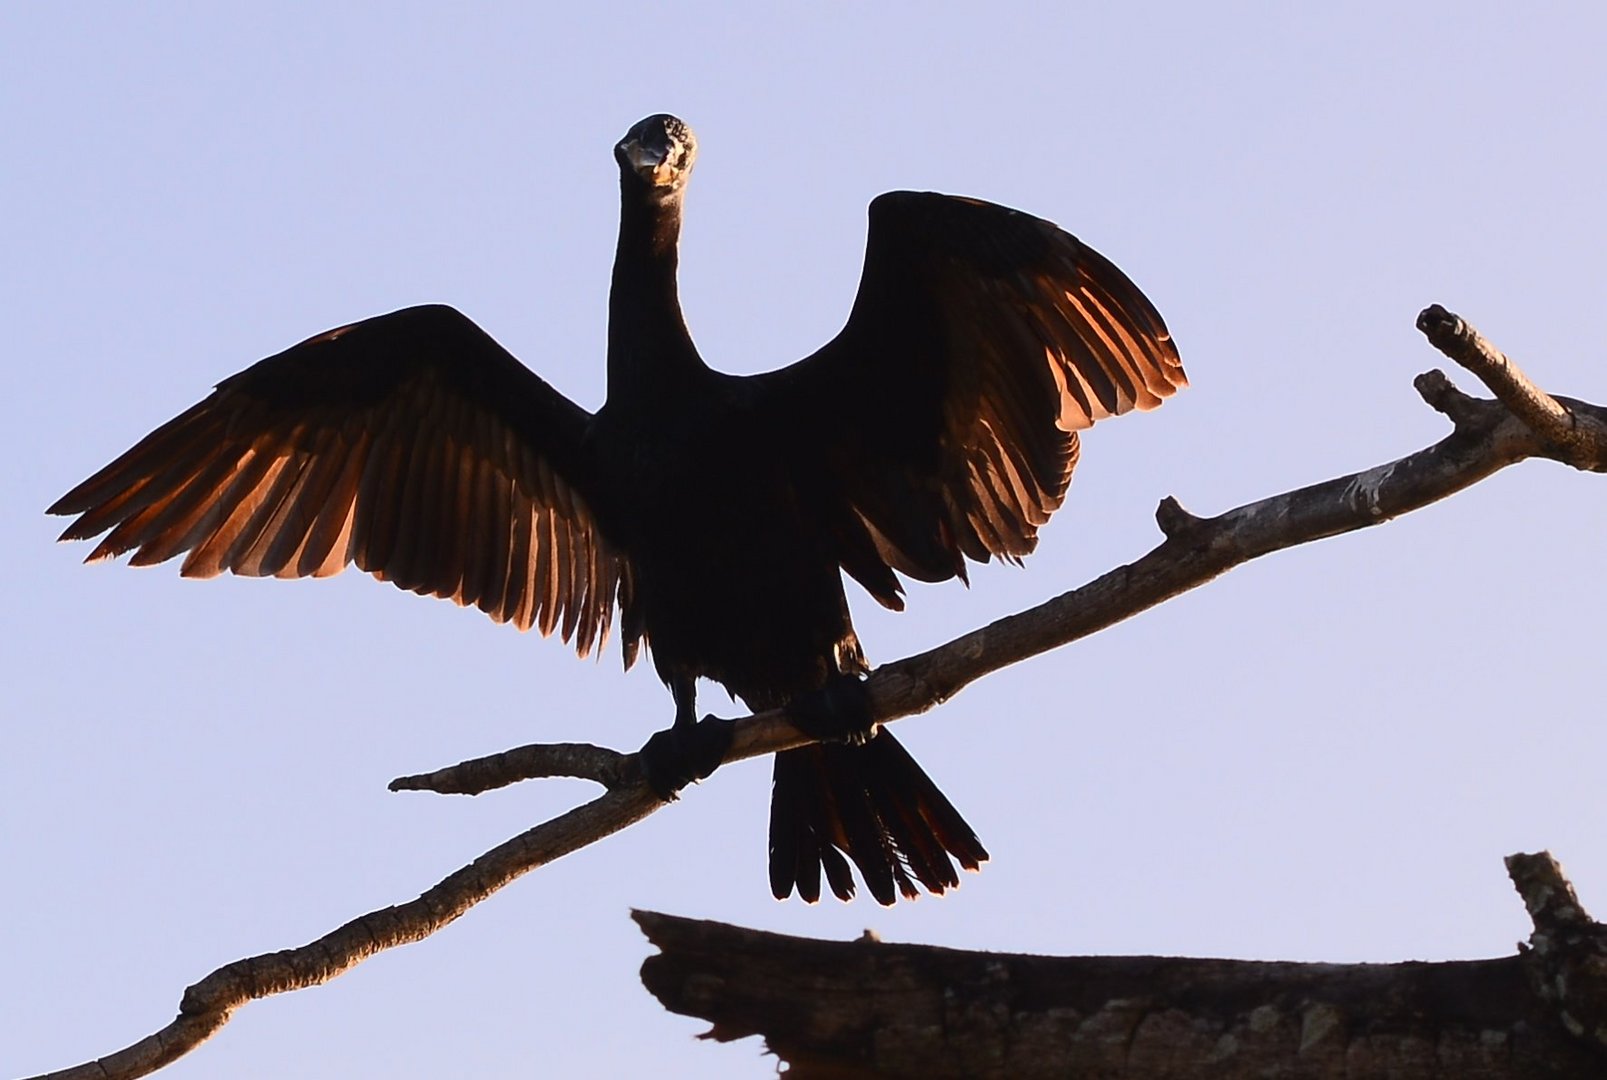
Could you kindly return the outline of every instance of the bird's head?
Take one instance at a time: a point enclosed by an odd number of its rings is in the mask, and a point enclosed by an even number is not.
[[[696,140],[690,127],[678,118],[665,114],[656,114],[640,121],[629,130],[615,148],[615,155],[623,169],[633,174],[653,192],[663,195],[678,194],[684,187],[694,164],[696,155]]]

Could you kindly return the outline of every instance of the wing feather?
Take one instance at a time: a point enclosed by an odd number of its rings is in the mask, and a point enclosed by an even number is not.
[[[394,546],[385,569],[387,579],[400,588],[414,590],[418,580],[419,553],[424,541],[419,525],[419,507],[428,484],[427,475],[431,465],[432,449],[422,432],[407,448],[406,467],[398,476],[399,486],[389,497],[395,499],[396,518]]]
[[[239,461],[228,483],[216,498],[217,524],[191,550],[181,568],[182,576],[204,578],[215,577],[228,568],[228,552],[245,528],[257,506],[256,493],[275,462],[271,456],[251,446]]]
[[[233,463],[223,453],[214,453],[200,461],[189,476],[181,476],[177,482],[183,485],[158,513],[146,513],[161,508],[163,503],[147,504],[147,511],[143,511],[128,520],[130,540],[146,536],[137,555],[143,561],[160,561],[156,556],[169,557],[188,548],[216,521],[218,514],[216,498],[226,485],[233,471]],[[147,483],[144,489],[153,493],[156,485]],[[147,523],[142,527],[136,523],[140,518]]]
[[[559,581],[556,565],[556,541],[554,536],[555,522],[551,515],[535,515],[533,519],[534,531],[532,542],[531,577],[529,583],[535,595],[530,617],[543,636],[550,636],[556,625],[559,600]]]
[[[476,447],[467,444],[459,450],[460,483],[457,510],[457,534],[454,544],[462,565],[461,583],[453,599],[457,604],[479,606],[488,613],[500,609],[500,600],[489,606],[482,605],[485,590],[487,562],[495,558],[506,558],[506,537],[496,533],[489,505],[489,472],[484,459],[476,456]]]
[[[344,433],[340,439],[342,457],[340,470],[308,533],[307,541],[296,561],[296,576],[327,577],[339,572],[353,557],[351,540],[356,517],[356,502],[365,465],[373,440],[367,431],[357,431],[354,439]]]
[[[399,498],[408,463],[409,445],[401,435],[381,427],[376,430],[374,444],[360,480],[357,498],[357,516],[354,561],[360,569],[384,580],[396,545],[399,513]]]
[[[628,576],[624,555],[604,536],[593,514],[584,439],[590,416],[528,371],[470,321],[449,307],[410,308],[322,334],[224,380],[210,396],[157,429],[53,505],[50,512],[75,515],[62,539],[101,538],[90,560],[131,553],[130,563],[145,566],[184,554],[183,576],[330,576],[350,564],[400,587],[478,607],[496,621],[561,633],[584,655],[603,641]]]
[[[1147,298],[1114,264],[1049,222],[990,203],[928,193],[893,192],[872,202],[863,277],[847,325],[825,348],[794,366],[747,380],[761,421],[798,449],[794,466],[838,536],[841,564],[886,605],[899,601],[883,574],[893,570],[926,581],[965,576],[965,560],[1018,559],[1034,550],[1038,530],[1061,505],[1079,455],[1078,431],[1108,417],[1156,407],[1187,382],[1165,322]],[[887,569],[880,572],[867,561],[866,539]]]
[[[531,620],[519,613],[524,610],[524,601],[534,591],[526,585],[530,572],[530,530],[526,524],[532,514],[513,479],[489,474],[486,488],[488,531],[491,541],[484,547],[486,576],[481,588],[481,607],[497,622],[512,621],[519,630],[529,630]]]
[[[316,521],[330,499],[331,491],[343,470],[345,456],[338,428],[322,427],[313,430],[310,449],[295,455],[300,461],[298,477],[275,516],[264,530],[266,547],[261,564],[262,574],[280,577],[297,577],[296,569]]]

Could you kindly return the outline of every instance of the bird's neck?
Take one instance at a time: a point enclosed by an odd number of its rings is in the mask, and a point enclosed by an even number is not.
[[[649,400],[662,390],[706,371],[691,341],[680,308],[677,283],[678,249],[682,202],[679,194],[660,200],[642,192],[627,177],[623,194],[621,224],[610,295],[608,346],[609,400],[616,403],[627,397]]]

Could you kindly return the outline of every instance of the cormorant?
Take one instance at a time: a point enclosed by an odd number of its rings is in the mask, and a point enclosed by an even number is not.
[[[644,764],[661,795],[712,770],[729,735],[724,721],[695,719],[695,680],[716,680],[755,710],[786,705],[805,729],[846,738],[776,755],[769,845],[772,892],[818,900],[822,875],[843,900],[855,891],[847,855],[881,903],[959,883],[951,858],[972,869],[988,856],[970,827],[890,733],[872,729],[858,677],[869,670],[849,618],[842,571],[888,608],[903,608],[900,574],[928,583],[966,576],[966,560],[1021,559],[1063,499],[1078,453],[1078,430],[1106,417],[1155,406],[1187,382],[1165,324],[1151,303],[1114,264],[1050,223],[1000,205],[930,193],[890,192],[872,201],[862,283],[844,329],[810,358],[774,372],[739,378],[705,366],[681,317],[676,275],[683,197],[697,147],[691,130],[675,116],[654,115],[633,126],[614,150],[621,171],[622,217],[610,292],[606,404],[592,415],[552,389],[461,313],[447,306],[411,307],[322,333],[240,372],[60,499],[49,512],[79,515],[61,538],[86,540],[110,529],[88,561],[134,552],[130,563],[147,566],[187,552],[182,575],[330,576],[350,564],[403,588],[476,606],[498,621],[560,634],[583,654],[606,638],[617,608],[626,667],[645,640],[677,706],[674,726],[650,740]]]

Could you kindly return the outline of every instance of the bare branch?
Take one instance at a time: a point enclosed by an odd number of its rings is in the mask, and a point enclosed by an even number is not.
[[[425,790],[443,794],[478,794],[524,780],[537,778],[568,777],[593,780],[612,790],[633,780],[628,754],[583,743],[528,744],[491,756],[474,759],[428,773],[397,778],[388,785],[390,791]]]
[[[107,1080],[113,1078],[145,1076],[182,1057],[205,1041],[228,1021],[233,1010],[221,1009],[198,1015],[186,1015],[182,1013],[164,1028],[120,1051],[102,1058],[40,1077],[33,1080]]]
[[[1463,319],[1435,303],[1418,315],[1417,326],[1435,347],[1478,377],[1502,403],[1540,438],[1561,448],[1560,458],[1577,467],[1602,472],[1607,461],[1607,431],[1599,416],[1581,415],[1531,382],[1525,374]]]
[[[1535,854],[1513,854],[1506,859],[1507,869],[1535,925],[1537,934],[1552,935],[1571,932],[1594,922],[1582,906],[1572,886],[1563,873],[1560,865],[1548,851]]]
[[[1508,871],[1535,925],[1525,957],[1531,992],[1555,1012],[1564,1028],[1576,1038],[1593,1045],[1598,1052],[1607,1051],[1607,927],[1590,919],[1557,861],[1547,851],[1536,854],[1514,854],[1506,859]]]
[[[1049,957],[964,951],[926,946],[812,940],[645,912],[633,914],[659,953],[644,961],[642,982],[669,1010],[711,1021],[709,1036],[724,1041],[760,1034],[796,1080],[850,1077],[1011,1078],[1118,1075],[1135,1079],[1207,1075],[1226,1080],[1274,1075],[1295,1078],[1352,1076],[1513,1078],[1604,1075],[1607,1001],[1600,926],[1588,920],[1550,854],[1510,856],[1510,872],[1536,920],[1533,941],[1554,938],[1556,921],[1570,928],[1570,937],[1513,956],[1470,962],[1378,964],[1279,963],[1159,957]]]
[[[1442,374],[1431,372],[1416,381],[1425,401],[1451,419],[1457,430],[1438,443],[1393,462],[1249,504],[1211,518],[1197,518],[1168,497],[1156,513],[1166,540],[1141,558],[1028,611],[1002,619],[933,650],[880,667],[867,681],[874,718],[883,723],[927,711],[992,671],[1090,635],[1270,552],[1381,523],[1450,495],[1525,457],[1548,457],[1599,471],[1607,470],[1598,448],[1607,446],[1607,409],[1561,398],[1577,438],[1566,444],[1513,414],[1509,405],[1470,398],[1451,387]],[[392,782],[392,789],[474,794],[529,778],[563,775],[593,779],[610,788],[607,794],[496,847],[410,902],[370,913],[303,947],[235,962],[187,990],[176,1022],[115,1055],[51,1077],[131,1078],[148,1074],[194,1047],[220,1027],[233,1009],[254,998],[324,983],[376,952],[426,937],[520,875],[635,823],[663,805],[643,784],[637,757],[583,744],[535,745]],[[737,720],[727,764],[809,742],[778,709]],[[1439,308],[1423,313],[1433,340],[1451,342],[1452,358],[1492,351],[1464,322]],[[1484,365],[1512,385],[1531,386],[1504,357],[1500,365]]]
[[[1427,404],[1450,419],[1457,430],[1473,432],[1488,430],[1494,427],[1507,412],[1500,402],[1471,397],[1455,387],[1441,370],[1433,369],[1418,376],[1414,381],[1414,386]]]
[[[378,952],[424,939],[521,875],[637,822],[664,804],[641,785],[611,792],[496,846],[410,902],[370,912],[301,947],[241,960],[220,968],[185,991],[177,1019],[161,1031],[110,1056],[33,1080],[113,1080],[145,1076],[190,1051],[221,1028],[236,1008],[250,1000],[325,983]]]

